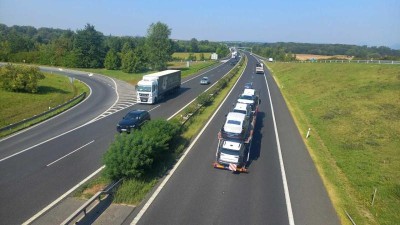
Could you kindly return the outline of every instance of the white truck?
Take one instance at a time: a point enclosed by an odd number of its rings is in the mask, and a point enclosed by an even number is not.
[[[153,104],[155,103],[169,93],[179,90],[181,85],[181,70],[166,70],[159,72],[155,73],[146,75],[143,76],[142,80],[138,82],[136,86],[137,102],[147,104]]]

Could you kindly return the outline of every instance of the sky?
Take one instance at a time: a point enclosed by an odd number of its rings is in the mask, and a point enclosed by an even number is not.
[[[9,26],[17,25],[22,26],[45,27],[76,30],[84,29],[87,23],[94,25],[96,30],[106,35],[121,36],[145,36],[151,23],[161,22],[167,24],[171,31],[171,39],[189,40],[194,37],[198,40],[223,41],[280,42],[321,43],[336,44],[350,44],[374,46],[386,46],[400,50],[400,0],[297,0],[172,0],[5,0],[0,0],[0,22]]]

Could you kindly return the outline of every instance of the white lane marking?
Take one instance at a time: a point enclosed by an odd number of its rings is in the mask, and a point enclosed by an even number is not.
[[[203,128],[193,141],[188,148],[183,154],[179,160],[174,166],[173,168],[168,174],[162,182],[157,188],[156,190],[145,204],[143,207],[131,223],[131,225],[134,225],[138,223],[141,218],[161,191],[162,189],[171,177],[187,155],[205,130],[211,122],[229,96],[240,79],[244,73],[244,69],[242,73],[234,85],[225,98]]]
[[[276,123],[274,110],[272,102],[272,100],[268,83],[266,76],[264,76],[267,87],[268,94],[270,102],[271,109],[274,126],[274,128],[276,139],[278,151],[280,167],[281,167],[281,173],[284,190],[285,197],[287,209],[289,224],[291,225],[295,225],[294,220],[291,203],[288,186],[285,170],[280,143],[277,126]]]
[[[149,111],[150,112],[155,109],[161,106],[162,105],[158,105],[153,108],[147,111]]]
[[[47,211],[53,207],[70,194],[82,185],[93,177],[97,174],[103,169],[106,167],[104,166],[101,167],[86,178],[80,182],[68,191],[62,195],[57,199],[50,204],[39,212],[23,223],[23,225],[27,225],[31,223],[38,218]]]
[[[72,154],[89,145],[93,143],[95,140],[92,140],[92,141],[82,146],[75,150],[60,158],[47,165],[46,166],[48,167],[53,164],[61,160],[66,157],[67,157]]]

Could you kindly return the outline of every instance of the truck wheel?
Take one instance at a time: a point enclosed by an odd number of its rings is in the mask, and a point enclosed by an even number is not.
[[[154,102],[155,103],[157,103],[157,97],[155,97]]]

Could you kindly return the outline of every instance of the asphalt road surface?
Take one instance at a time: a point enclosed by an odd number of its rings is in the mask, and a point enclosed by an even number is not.
[[[116,105],[119,98],[115,81],[104,76],[94,75],[90,76],[86,73],[67,71],[61,71],[53,68],[43,68],[43,70],[51,71],[80,79],[91,87],[92,93],[83,103],[55,118],[0,141],[0,224],[20,224],[27,220],[100,168],[102,164],[102,156],[107,149],[116,134],[116,124],[128,111],[139,108],[149,110],[152,118],[168,118],[210,86],[203,86],[199,84],[201,76],[209,76],[214,83],[233,67],[227,62],[203,74],[184,79],[180,93],[166,99],[155,105],[142,105],[132,104],[124,108],[105,115],[110,109]]]
[[[267,70],[265,75],[255,73],[255,67],[256,59],[248,54],[249,59],[248,66],[229,96],[218,112],[190,150],[185,158],[159,192],[155,190],[149,198],[152,202],[146,200],[130,215],[129,222],[141,224],[302,224],[308,225],[318,224],[339,224],[338,219],[319,176],[302,140],[276,84]],[[249,174],[236,174],[226,170],[213,169],[212,164],[215,160],[215,155],[218,142],[217,134],[225,120],[225,116],[232,107],[246,82],[253,82],[255,89],[259,90],[261,102],[250,157]]]

